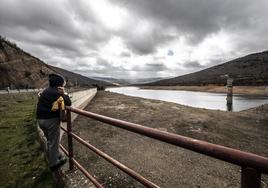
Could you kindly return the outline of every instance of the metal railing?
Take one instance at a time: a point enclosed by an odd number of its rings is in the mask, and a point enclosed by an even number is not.
[[[68,152],[61,144],[60,146],[63,151],[69,158],[69,166],[70,170],[73,170],[75,165],[86,177],[88,177],[96,187],[103,187],[87,170],[74,159],[73,148],[73,138],[100,156],[138,181],[145,186],[154,188],[159,187],[136,172],[111,157],[107,154],[88,143],[72,132],[71,117],[71,112],[105,123],[142,135],[167,143],[187,149],[218,159],[240,166],[241,166],[241,188],[261,188],[261,173],[268,174],[268,158],[254,154],[234,149],[187,137],[154,129],[137,124],[116,119],[90,112],[71,107],[66,107],[67,113],[67,129],[63,128],[61,129],[67,133],[68,141]]]

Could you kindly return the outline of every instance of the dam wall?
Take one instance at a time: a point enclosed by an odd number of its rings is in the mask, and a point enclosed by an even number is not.
[[[90,89],[74,92],[70,94],[71,99],[72,103],[72,107],[78,108],[80,109],[84,109],[91,100],[93,99],[97,92],[97,89],[95,88],[91,88],[93,89]],[[78,115],[74,113],[72,113],[72,121],[76,120],[75,119]]]
[[[97,89],[95,88],[91,88],[93,89],[90,89],[79,91],[74,92],[70,93],[70,97],[72,102],[72,104],[71,106],[76,108],[83,109],[87,106],[89,102],[93,99],[97,92]],[[79,115],[75,113],[71,113],[71,117],[72,123],[78,116]],[[65,122],[61,122],[61,126],[65,128],[67,128],[67,123]],[[61,138],[64,133],[61,129],[60,138]]]

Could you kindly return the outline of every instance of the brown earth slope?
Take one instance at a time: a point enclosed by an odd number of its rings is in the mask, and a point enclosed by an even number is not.
[[[252,86],[259,85],[268,85],[268,51],[263,51],[265,52],[256,53],[232,60],[222,64],[205,69],[200,71],[185,75],[150,83],[144,85],[159,86],[186,85],[207,85],[211,84],[220,85],[225,85],[227,80],[223,76],[227,74],[234,78],[234,85],[248,85]]]
[[[108,92],[99,92],[93,100],[87,107],[86,110],[150,127],[169,132],[207,141],[213,143],[235,148],[254,153],[268,157],[268,106],[266,105],[250,110],[239,112],[227,112],[215,110],[209,110],[189,107],[173,103],[127,96]],[[148,138],[86,118],[79,116],[74,123],[74,131],[88,142],[96,146],[124,164],[132,168],[160,186],[166,188],[189,187],[212,187],[216,188],[231,187],[240,187],[240,167],[221,161],[184,149],[167,144]],[[138,183],[84,147],[75,142],[75,157],[107,187],[117,187],[121,188],[130,187],[144,187]],[[262,180],[263,186],[268,184],[267,176],[263,175]],[[66,143],[66,139],[62,142]]]
[[[72,86],[77,84],[81,86],[93,86],[97,85],[101,86],[114,85],[104,81],[95,80],[72,72],[66,70],[51,66],[45,63],[39,59],[26,52],[22,50],[14,44],[5,39],[0,36],[0,89],[5,89],[3,88],[10,87],[11,89],[20,88],[36,88],[45,87],[47,84],[47,75],[51,73],[58,73],[64,76],[68,81],[68,85]]]

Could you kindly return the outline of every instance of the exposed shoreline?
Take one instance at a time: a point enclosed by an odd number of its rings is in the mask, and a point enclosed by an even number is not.
[[[211,85],[207,86],[137,86],[142,89],[163,90],[176,90],[195,91],[203,92],[222,93],[226,93],[226,87],[224,86],[220,86]],[[253,95],[268,96],[268,86],[234,86],[233,88],[233,92],[234,94]]]
[[[258,154],[267,157],[268,151],[267,132],[268,108],[267,104],[259,107],[239,112],[227,112],[216,110],[208,110],[199,108],[195,108],[168,102],[127,96],[110,92],[106,92],[100,91],[85,110],[115,118],[135,123],[165,131],[230,147]],[[141,174],[161,187],[184,187],[188,188],[193,187],[213,187],[217,188],[226,187],[240,187],[240,167],[227,163],[177,147],[151,139],[90,119],[82,117],[78,117],[74,123],[74,132],[87,141]],[[74,145],[76,158],[89,169],[104,186],[111,188],[116,187],[120,188],[131,187],[143,187],[132,179],[106,162],[102,159],[75,142]],[[266,185],[268,182],[268,176],[263,175],[262,180]],[[66,137],[64,143],[67,143]]]

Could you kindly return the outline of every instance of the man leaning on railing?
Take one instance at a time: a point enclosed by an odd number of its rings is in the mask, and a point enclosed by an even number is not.
[[[37,119],[39,126],[42,130],[47,140],[46,147],[46,151],[48,159],[50,170],[54,171],[60,168],[64,164],[66,163],[67,159],[61,154],[59,150],[60,132],[60,111],[65,108],[64,105],[71,106],[71,101],[69,97],[65,92],[64,88],[65,84],[65,80],[62,76],[55,74],[49,74],[49,87],[44,90],[38,94],[39,97],[37,105]]]

